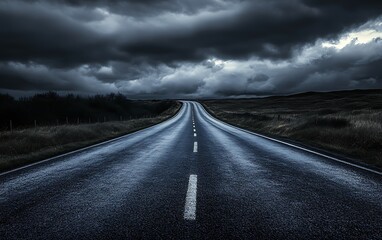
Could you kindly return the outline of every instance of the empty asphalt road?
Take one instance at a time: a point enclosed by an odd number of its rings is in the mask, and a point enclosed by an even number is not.
[[[230,126],[213,118],[196,102],[184,102],[182,109],[175,117],[156,126],[89,148],[59,157],[15,171],[0,175],[0,239],[190,239],[355,239],[382,239],[382,178],[380,174],[336,161],[313,153],[264,138]]]

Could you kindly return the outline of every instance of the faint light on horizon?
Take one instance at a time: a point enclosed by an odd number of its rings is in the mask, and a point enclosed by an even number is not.
[[[368,29],[357,32],[353,32],[349,33],[342,37],[337,41],[327,41],[322,43],[322,46],[328,48],[334,48],[338,50],[340,50],[349,45],[349,44],[353,44],[357,45],[362,44],[366,44],[376,39],[382,38],[382,32],[372,29]],[[381,22],[377,25],[382,24]]]

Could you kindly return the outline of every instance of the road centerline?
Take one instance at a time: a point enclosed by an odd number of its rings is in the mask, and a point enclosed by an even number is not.
[[[194,153],[198,152],[198,144],[195,140],[193,150]]]
[[[187,192],[186,197],[184,212],[184,219],[187,220],[195,220],[196,218],[196,207],[197,187],[197,175],[192,174],[191,176],[190,174]]]

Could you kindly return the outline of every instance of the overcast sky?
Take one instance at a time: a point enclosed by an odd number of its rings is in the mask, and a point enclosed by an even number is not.
[[[132,98],[169,98],[238,97],[288,94],[309,91],[326,91],[352,89],[382,88],[382,0],[181,0],[0,0],[0,92],[20,96],[52,90],[62,93],[97,94],[120,92]]]

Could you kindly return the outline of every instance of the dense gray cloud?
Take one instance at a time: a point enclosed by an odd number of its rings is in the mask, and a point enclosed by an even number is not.
[[[123,0],[56,0],[10,1],[2,0],[0,6],[0,92],[24,92],[50,90],[65,92],[92,93],[102,93],[110,91],[118,91],[134,97],[150,98],[207,97],[227,97],[281,94],[317,90],[323,91],[360,88],[380,88],[382,74],[379,66],[382,60],[380,35],[382,26],[380,18],[382,1],[276,0]],[[351,42],[338,45],[348,35]],[[358,35],[364,41],[356,42]]]
[[[100,81],[96,78],[92,76],[87,76],[84,72],[89,72],[89,68],[84,67],[68,70],[56,69],[52,70],[43,65],[31,64],[23,64],[10,62],[10,63],[0,64],[0,71],[1,87],[4,89],[19,90],[17,91],[26,90],[33,90],[37,91],[42,90],[48,91],[53,89],[57,91],[72,92],[107,92],[117,90],[113,86],[113,84],[108,84]]]

